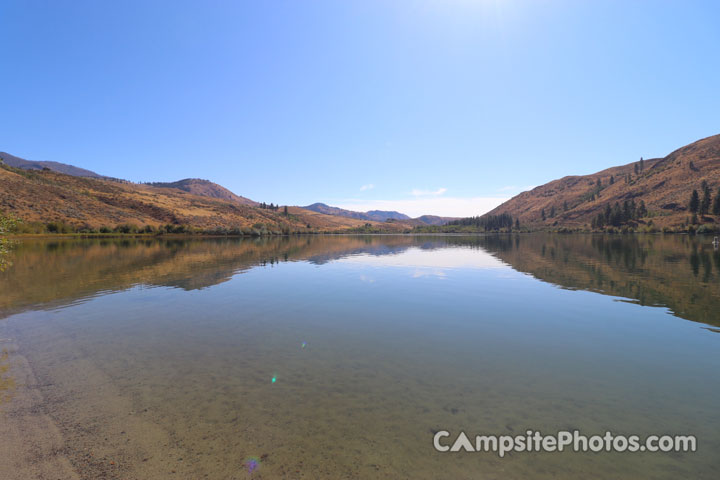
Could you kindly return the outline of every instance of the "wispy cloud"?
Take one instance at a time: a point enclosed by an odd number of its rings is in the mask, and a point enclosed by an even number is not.
[[[365,184],[367,185],[363,185],[360,187],[360,191],[365,191],[374,189],[374,184]]]
[[[394,210],[413,217],[424,215],[431,215],[455,217],[465,217],[481,215],[491,210],[507,200],[507,195],[495,197],[441,197],[435,196],[396,200],[369,200],[365,201],[354,199],[348,199],[337,202],[329,201],[333,206],[356,211],[383,210]]]
[[[428,190],[414,189],[410,192],[414,196],[437,196],[442,195],[447,192],[447,188],[440,188],[436,190]]]

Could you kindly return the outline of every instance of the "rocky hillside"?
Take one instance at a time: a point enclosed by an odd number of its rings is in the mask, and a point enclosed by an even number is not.
[[[591,228],[595,225],[599,216],[605,217],[608,208],[612,211],[616,204],[622,210],[626,201],[629,208],[634,208],[633,215],[622,220],[622,224],[633,226],[678,227],[695,220],[689,206],[693,190],[697,190],[701,201],[703,196],[702,185],[706,182],[712,198],[707,214],[698,211],[697,223],[713,223],[720,218],[712,213],[712,201],[717,196],[720,185],[720,134],[697,141],[675,151],[663,158],[649,159],[611,168],[589,175],[564,177],[515,196],[492,211],[488,215],[507,213],[520,220],[520,224],[535,228],[569,227]],[[604,217],[603,229],[610,226]]]

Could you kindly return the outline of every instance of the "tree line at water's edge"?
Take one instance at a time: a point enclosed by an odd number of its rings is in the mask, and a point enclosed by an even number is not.
[[[700,223],[696,214],[688,218],[684,225],[672,228],[658,228],[653,225],[652,220],[643,224],[638,223],[645,211],[644,203],[637,204],[633,201],[625,201],[622,206],[616,202],[612,207],[608,204],[603,212],[593,219],[590,228],[557,226],[538,227],[537,225],[525,225],[508,213],[496,215],[486,215],[463,218],[449,222],[444,225],[424,225],[399,231],[395,230],[391,233],[421,234],[428,233],[527,233],[539,231],[563,233],[588,233],[592,232],[617,233],[691,233],[706,234],[720,232],[720,223],[707,223],[708,217],[704,217],[705,223]],[[9,243],[6,237],[11,234],[19,235],[50,234],[92,236],[111,236],[122,235],[141,236],[185,235],[202,236],[259,236],[313,234],[367,234],[390,233],[381,226],[368,223],[362,226],[339,230],[319,231],[309,226],[305,229],[275,228],[275,226],[259,223],[249,227],[221,227],[205,229],[183,224],[167,224],[155,227],[151,225],[139,226],[127,223],[112,227],[84,228],[61,222],[37,223],[39,222],[26,223],[21,220],[0,215],[0,255],[7,252]]]
[[[264,223],[257,223],[249,227],[227,227],[201,228],[186,224],[166,224],[158,226],[148,225],[141,226],[130,223],[124,223],[113,226],[101,226],[97,228],[86,226],[79,226],[61,221],[44,223],[40,222],[24,222],[15,218],[11,227],[6,230],[4,234],[29,235],[61,234],[94,235],[183,235],[246,236],[278,235],[320,233],[309,225],[304,229],[291,228]]]

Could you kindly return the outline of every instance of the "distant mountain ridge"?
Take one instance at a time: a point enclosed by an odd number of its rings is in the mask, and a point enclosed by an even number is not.
[[[429,225],[439,226],[444,225],[451,221],[459,219],[456,217],[446,217],[431,215],[424,215],[413,219],[413,220],[422,224]]]
[[[362,220],[369,220],[368,216],[365,213],[342,209],[337,207],[332,207],[323,203],[318,202],[308,206],[302,207],[301,208],[312,211],[329,215],[340,216]]]
[[[411,218],[406,215],[396,211],[371,210],[364,213],[372,220],[380,221],[395,220],[408,220]]]
[[[0,152],[0,159],[6,164],[12,167],[19,168],[25,170],[42,170],[46,168],[56,172],[79,177],[100,178],[108,178],[91,171],[71,165],[52,161],[33,161],[24,159],[5,152]]]
[[[421,225],[443,225],[452,220],[457,219],[454,217],[444,217],[429,215],[424,215],[413,219],[407,215],[396,211],[390,211],[374,210],[363,212],[353,211],[327,205],[323,203],[318,202],[301,208],[329,215],[341,216],[361,220],[384,222],[391,220],[404,222],[414,226]]]

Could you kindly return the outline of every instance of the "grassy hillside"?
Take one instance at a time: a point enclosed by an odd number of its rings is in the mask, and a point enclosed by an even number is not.
[[[220,233],[340,231],[367,226],[386,231],[400,231],[404,226],[357,220],[321,214],[291,207],[286,215],[283,209],[266,209],[229,199],[198,195],[173,186],[169,188],[114,180],[71,176],[50,170],[24,170],[0,164],[0,212],[13,215],[21,220],[25,231],[36,232],[49,231],[95,231],[125,226],[159,228],[167,225]]]
[[[622,226],[682,229],[694,220],[689,205],[692,190],[697,190],[702,199],[702,182],[707,181],[713,199],[717,196],[720,185],[720,135],[715,135],[683,147],[660,159],[651,159],[611,168],[589,175],[564,177],[518,195],[491,211],[488,215],[507,213],[526,227],[537,228],[567,227],[572,228],[592,228],[598,216],[617,204],[622,209],[625,202],[636,207],[635,215],[622,221]],[[716,222],[720,217],[712,215],[712,204],[707,215],[698,215],[697,224]],[[641,201],[645,206],[644,212],[639,211]],[[599,228],[611,227],[606,224]]]

